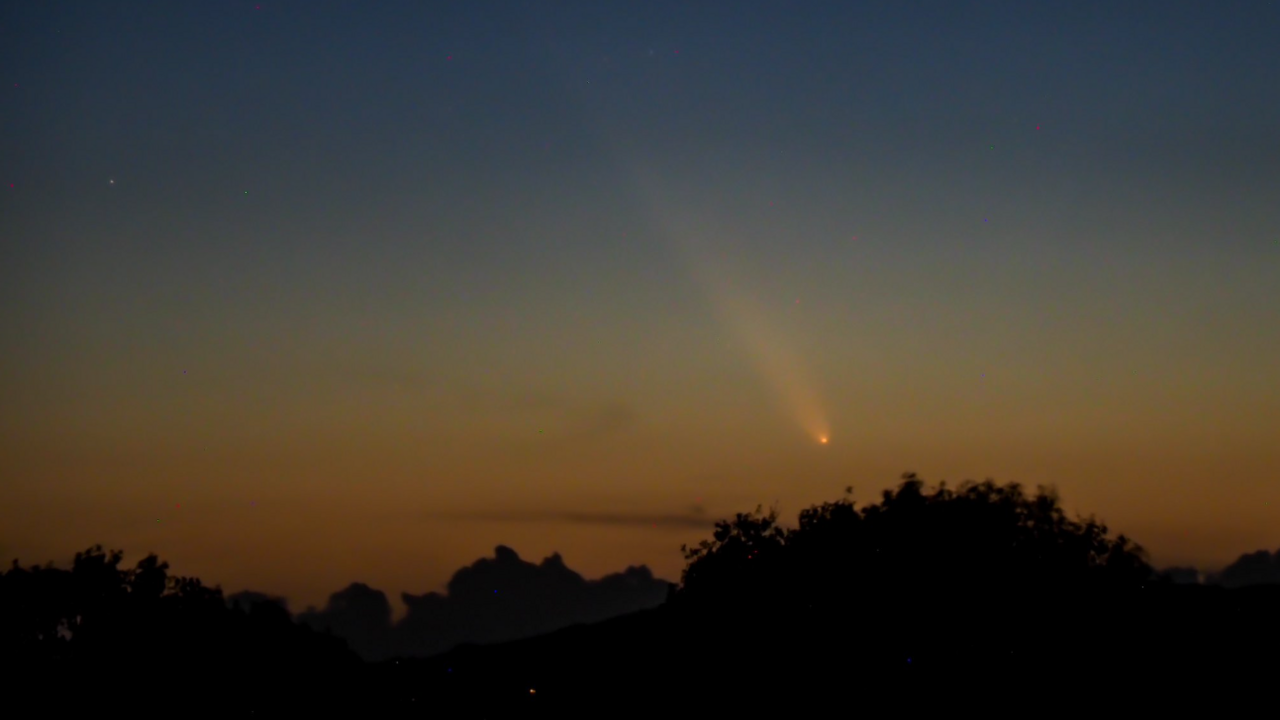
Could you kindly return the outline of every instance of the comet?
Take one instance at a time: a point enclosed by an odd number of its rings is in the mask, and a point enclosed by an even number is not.
[[[742,341],[762,380],[771,386],[781,410],[792,417],[801,431],[798,437],[817,438],[820,444],[827,444],[830,429],[820,387],[792,338],[782,328],[789,324],[767,303],[761,304],[750,291],[749,273],[735,267],[738,255],[733,233],[712,218],[681,207],[670,188],[671,181],[652,168],[632,161],[631,166],[635,182],[677,255],[683,261],[692,279],[701,286],[720,320]]]

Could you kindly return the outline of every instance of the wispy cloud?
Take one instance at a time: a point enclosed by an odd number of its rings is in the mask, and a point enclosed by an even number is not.
[[[634,407],[626,401],[617,399],[592,402],[578,402],[547,393],[530,392],[506,397],[503,406],[505,410],[525,413],[547,429],[542,441],[553,440],[567,441],[602,440],[628,432],[639,424],[639,417]]]
[[[629,405],[619,402],[611,402],[602,404],[581,414],[578,426],[578,433],[584,436],[596,438],[612,435],[622,432],[634,426],[637,420],[636,413]]]
[[[707,528],[714,525],[714,521],[700,508],[696,507],[684,513],[633,514],[600,512],[490,512],[443,514],[433,514],[432,517],[440,519],[487,522],[528,523],[558,523],[615,526],[645,526]]]

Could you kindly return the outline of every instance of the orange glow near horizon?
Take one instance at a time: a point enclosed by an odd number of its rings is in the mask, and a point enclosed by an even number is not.
[[[270,24],[249,32],[234,4],[157,3],[145,25],[103,3],[26,4],[0,22],[13,44],[0,112],[9,122],[0,138],[0,356],[0,563],[64,565],[93,544],[126,552],[127,565],[153,551],[178,574],[223,587],[285,596],[299,612],[357,581],[384,592],[398,614],[402,595],[441,591],[458,570],[506,545],[534,563],[555,553],[587,580],[645,564],[656,578],[679,581],[689,547],[713,535],[715,521],[776,502],[783,522],[852,488],[865,505],[913,471],[929,486],[968,480],[1055,487],[1068,514],[1092,515],[1146,547],[1153,565],[1219,570],[1245,553],[1280,547],[1280,331],[1280,172],[1274,136],[1255,129],[1280,115],[1280,94],[1253,92],[1280,70],[1280,54],[1238,50],[1236,35],[1174,20],[1116,50],[1154,60],[1120,78],[1077,42],[1050,43],[1026,73],[1024,35],[1005,23],[950,26],[895,4],[870,26],[843,2],[776,26],[777,8],[740,13],[701,51],[623,57],[670,35],[668,14],[601,10],[590,23],[620,49],[600,63],[595,30],[544,43],[537,28],[516,43],[500,28],[525,26],[513,13],[478,15],[428,43],[415,43],[417,28],[443,27],[430,3],[363,16],[355,33],[347,9],[315,7],[285,53]],[[140,72],[133,53],[68,52],[57,31],[72,15],[106,41],[123,31],[160,72]],[[1208,64],[1190,86],[1181,71],[1189,49],[1163,35],[1183,31]],[[1194,112],[1168,112],[1181,96],[1113,91],[1134,87],[1196,89]],[[432,50],[455,33],[475,39],[444,68]],[[928,37],[930,55],[875,50]],[[1057,28],[1038,10],[1011,24]],[[773,52],[810,36],[822,51]],[[885,82],[862,82],[865,62],[883,66]],[[334,57],[354,59],[332,83],[325,78]],[[1029,97],[1009,119],[994,101]],[[232,47],[208,38],[250,33]]]

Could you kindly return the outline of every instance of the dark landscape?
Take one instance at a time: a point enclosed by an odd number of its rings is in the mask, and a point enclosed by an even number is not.
[[[1280,0],[0,0],[0,720],[59,718],[1003,718],[1228,718],[1280,716]]]
[[[110,707],[144,716],[166,707],[188,716],[289,717],[301,712],[399,713],[453,717],[595,716],[638,717],[656,713],[728,707],[782,708],[855,706],[878,711],[1085,711],[1121,703],[1136,711],[1197,701],[1182,695],[1192,686],[1227,703],[1272,699],[1280,631],[1280,583],[1237,586],[1178,584],[1146,563],[1141,547],[1090,518],[1068,519],[1051,490],[1028,494],[1015,484],[973,483],[931,489],[910,473],[896,489],[865,509],[846,499],[808,508],[794,528],[782,529],[775,514],[749,513],[718,523],[713,537],[691,550],[684,578],[658,607],[492,646],[466,643],[438,656],[364,662],[341,638],[307,627],[269,598],[238,607],[195,579],[173,576],[153,555],[129,570],[118,567],[119,555],[95,548],[77,557],[72,570],[13,565],[0,585],[5,661],[19,695],[38,694],[62,709],[90,712]],[[1274,582],[1280,554],[1259,553],[1239,565],[1262,565]]]

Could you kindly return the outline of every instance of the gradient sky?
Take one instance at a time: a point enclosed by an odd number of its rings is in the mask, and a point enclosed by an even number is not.
[[[1156,564],[1224,565],[1241,553],[1280,543],[1280,50],[1280,4],[1272,2],[320,2],[85,2],[18,0],[0,7],[0,555],[60,564],[92,543],[160,556],[207,583],[284,594],[299,608],[357,580],[398,595],[439,590],[453,571],[505,543],[532,560],[560,550],[569,566],[592,578],[641,562],[674,581],[683,565],[679,546],[708,536],[709,520],[775,502],[786,518],[853,485],[864,503],[910,469],[930,481],[976,479],[1057,485],[1069,510],[1095,514],[1148,547]]]

